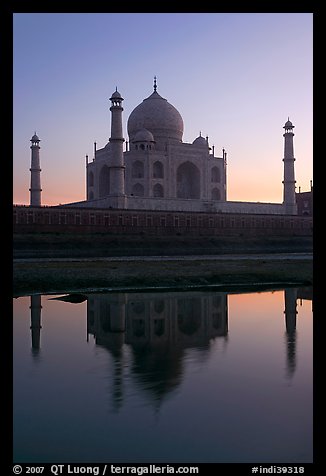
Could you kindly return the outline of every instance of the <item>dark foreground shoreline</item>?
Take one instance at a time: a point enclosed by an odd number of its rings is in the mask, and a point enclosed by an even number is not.
[[[304,286],[311,286],[313,282],[313,266],[312,253],[277,254],[224,255],[216,256],[159,256],[108,258],[52,258],[14,259],[13,268],[13,297],[39,293],[49,294],[73,292],[89,292],[97,290],[105,291],[141,289],[145,290],[174,289],[178,290],[192,287],[201,288],[211,288],[215,286],[219,288],[232,289],[240,288],[246,289],[252,286],[271,287],[278,287],[291,285]]]

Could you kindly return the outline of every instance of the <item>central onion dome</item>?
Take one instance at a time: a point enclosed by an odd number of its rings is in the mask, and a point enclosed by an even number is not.
[[[163,140],[164,142],[168,139],[173,139],[181,142],[183,134],[183,121],[181,116],[177,109],[173,106],[165,99],[158,94],[156,90],[156,78],[154,81],[154,92],[134,109],[130,114],[127,125],[129,140],[133,142],[138,131],[145,129],[152,133],[156,142]]]

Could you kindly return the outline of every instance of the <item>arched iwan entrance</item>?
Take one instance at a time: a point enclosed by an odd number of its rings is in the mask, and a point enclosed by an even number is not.
[[[100,172],[99,181],[99,197],[104,197],[109,195],[110,193],[110,170],[108,166],[104,165],[101,170]]]
[[[200,199],[200,173],[198,168],[192,163],[188,161],[180,165],[177,170],[177,198],[196,199]]]

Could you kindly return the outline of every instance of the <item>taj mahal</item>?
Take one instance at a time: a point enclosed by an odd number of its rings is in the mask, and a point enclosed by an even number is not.
[[[64,204],[63,207],[157,211],[259,214],[284,215],[297,215],[295,184],[293,133],[294,126],[289,119],[285,122],[284,129],[283,186],[283,203],[273,203],[227,201],[226,152],[223,148],[220,154],[216,154],[214,146],[210,146],[208,138],[200,135],[191,143],[183,142],[184,123],[181,115],[176,108],[158,93],[157,81],[155,76],[152,93],[133,109],[127,122],[128,141],[123,136],[123,97],[116,88],[110,97],[111,127],[111,135],[106,145],[99,149],[94,142],[94,156],[91,161],[86,155],[86,200]],[[41,207],[40,140],[36,133],[31,140],[31,169],[30,206]]]

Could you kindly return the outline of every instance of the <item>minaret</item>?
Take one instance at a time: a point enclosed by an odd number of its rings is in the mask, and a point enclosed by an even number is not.
[[[40,140],[38,136],[37,137],[36,132],[31,139],[31,166],[30,170],[31,174],[30,190],[30,206],[41,206],[41,191],[42,191],[41,187],[40,172],[41,172],[39,151],[40,147],[39,144]]]
[[[112,104],[110,108],[111,114],[111,136],[109,140],[111,148],[110,169],[110,196],[118,197],[116,200],[112,201],[112,205],[118,208],[124,208],[125,202],[125,170],[123,148],[123,143],[124,141],[122,129],[122,113],[123,109],[122,104],[123,99],[116,87],[116,91],[112,95],[110,99]]]
[[[297,208],[295,192],[295,185],[296,181],[295,178],[294,163],[295,159],[294,157],[293,136],[294,138],[293,128],[295,127],[292,123],[288,117],[288,121],[284,124],[285,133],[283,134],[284,140],[284,169],[283,192],[283,204],[285,209],[285,213],[291,215],[297,215]]]

